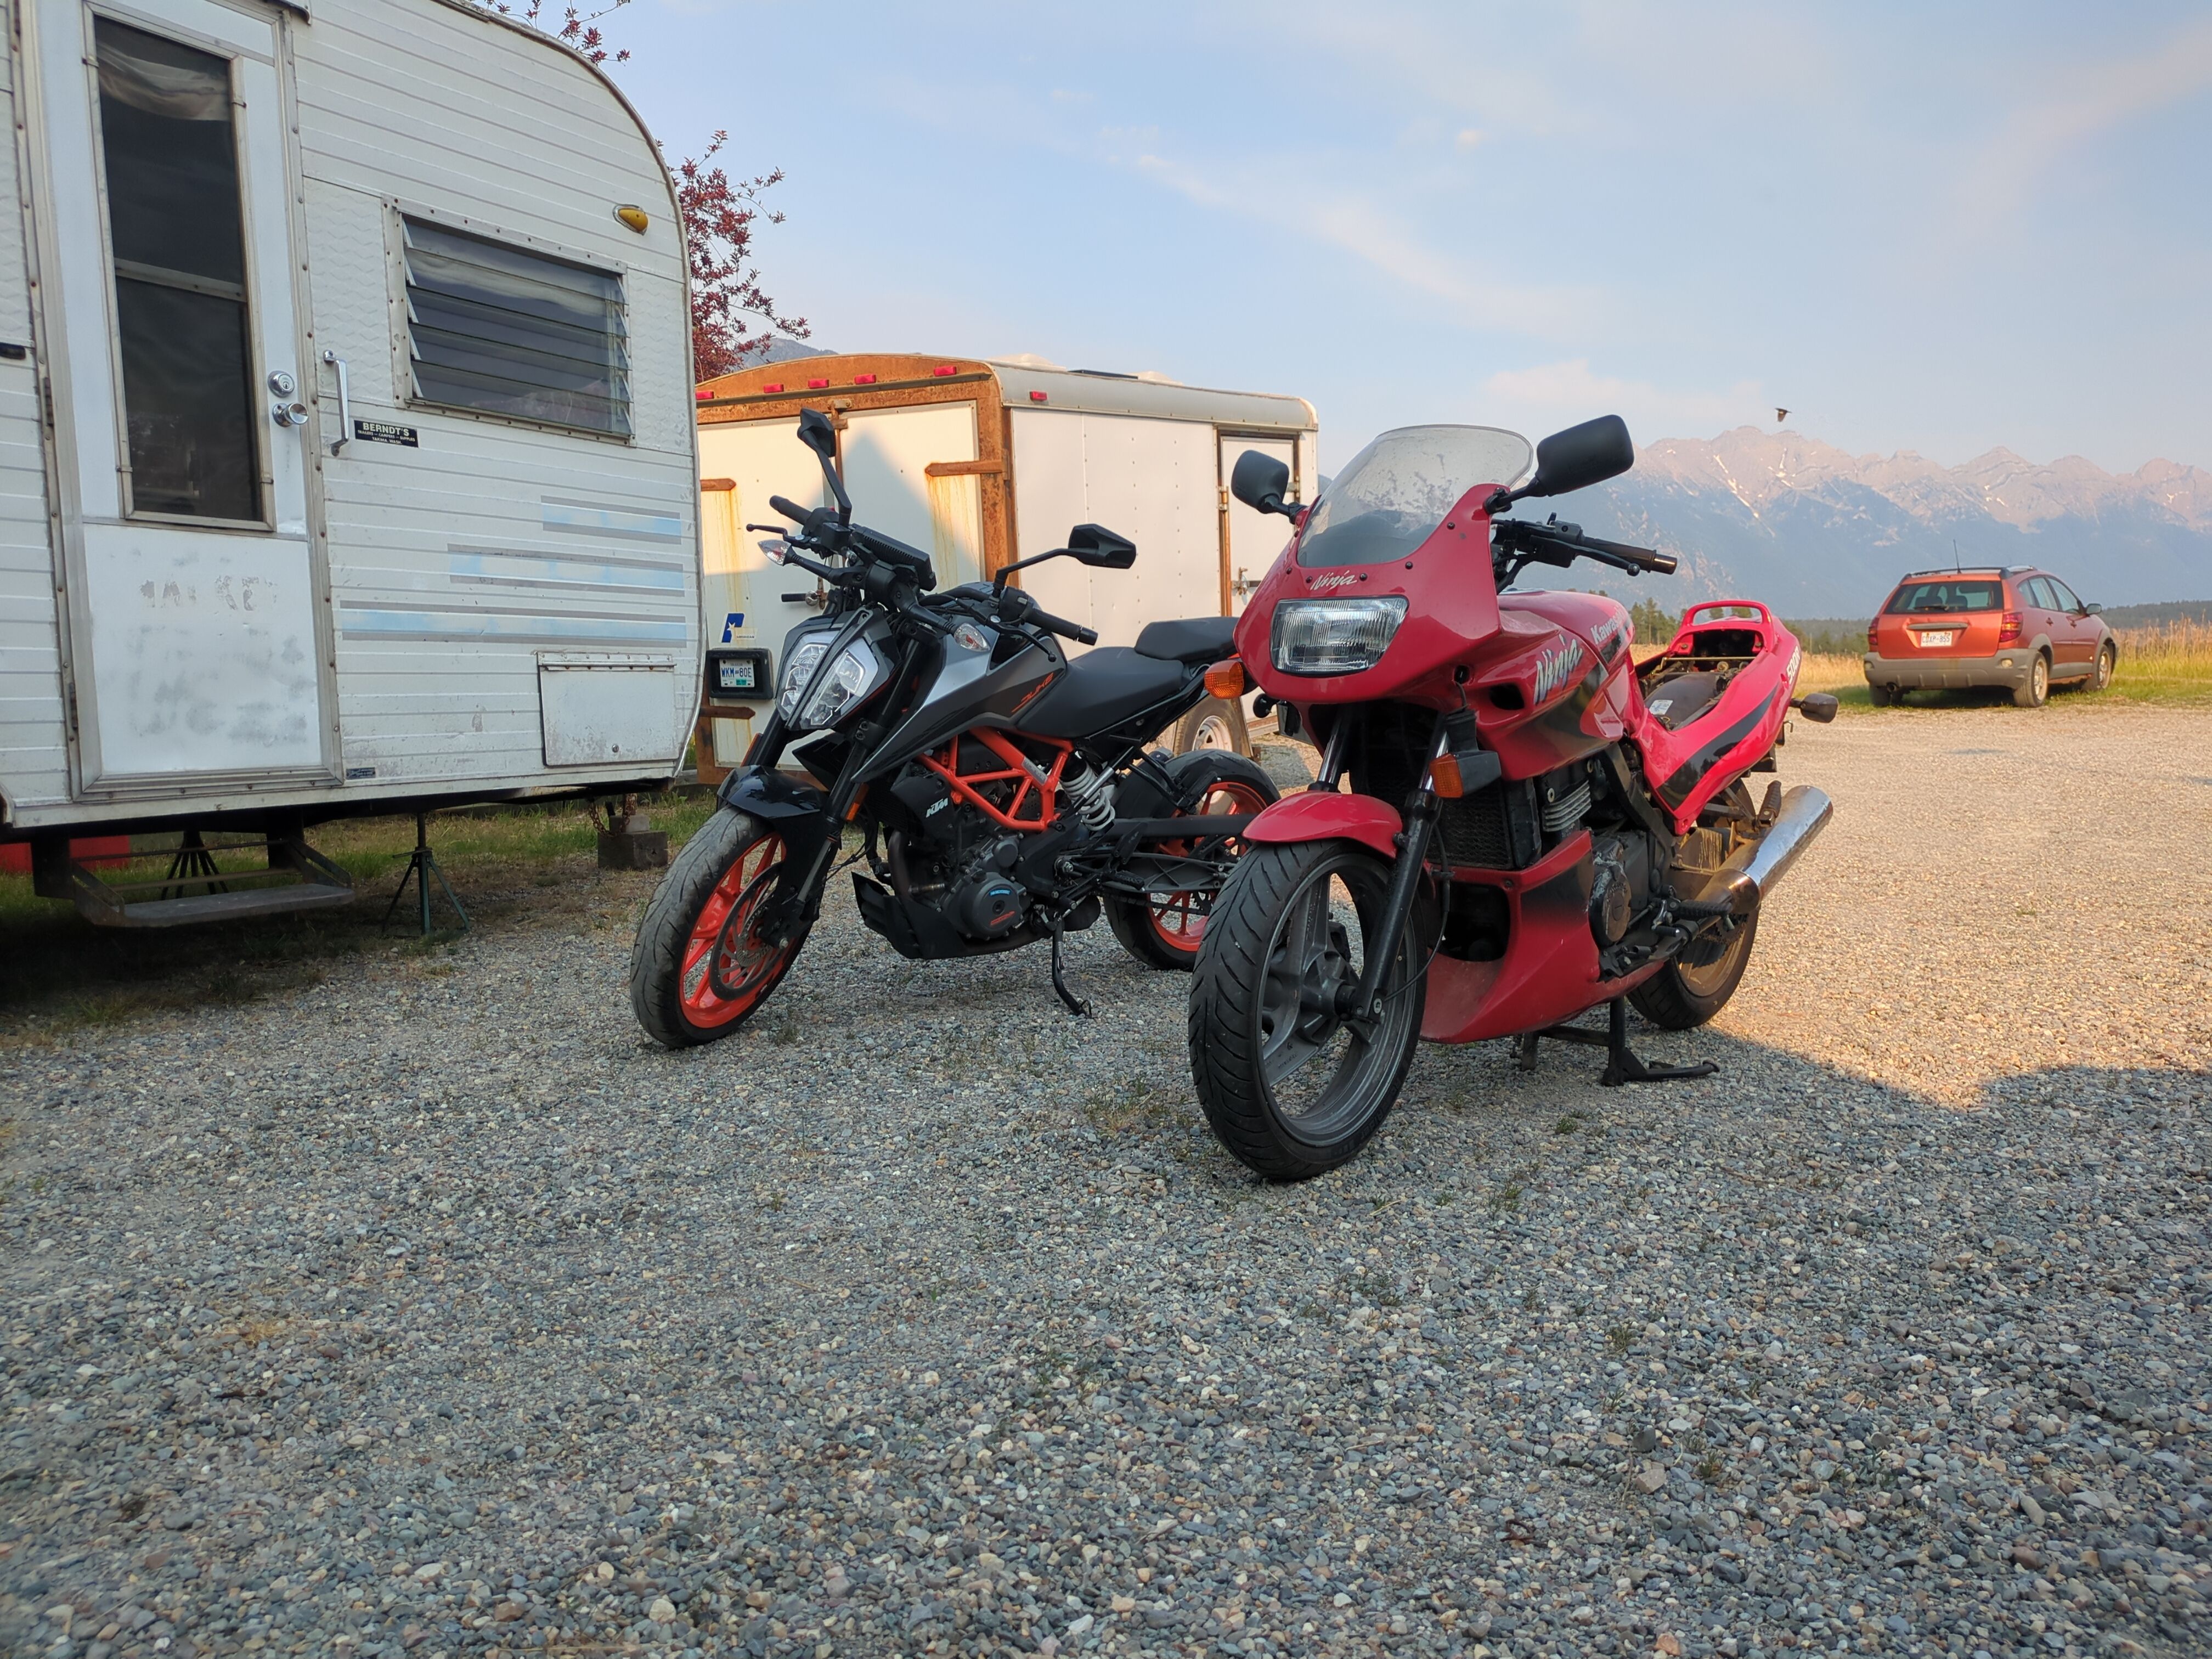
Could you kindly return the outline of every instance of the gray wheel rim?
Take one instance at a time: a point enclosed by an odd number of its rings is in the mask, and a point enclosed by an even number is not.
[[[1363,963],[1367,917],[1381,904],[1380,887],[1363,899],[1345,876],[1360,866],[1347,854],[1319,864],[1299,884],[1278,921],[1265,957],[1257,1022],[1258,1070],[1271,1107],[1282,1127],[1312,1146],[1331,1144],[1391,1103],[1379,1097],[1389,1088],[1410,1034],[1415,1004],[1402,972],[1411,945],[1401,947],[1401,967],[1367,1036],[1349,1027],[1334,1013],[1334,996],[1339,984],[1356,982]]]

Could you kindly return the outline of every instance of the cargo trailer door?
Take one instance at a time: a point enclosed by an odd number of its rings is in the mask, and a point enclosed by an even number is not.
[[[976,404],[957,401],[854,412],[848,416],[841,438],[841,457],[856,520],[930,553],[939,590],[982,579],[980,479],[975,470],[978,454]]]
[[[276,21],[208,0],[133,0],[128,22],[76,0],[33,0],[23,9],[31,28],[45,202],[39,233],[65,524],[74,738],[80,787],[92,793],[209,793],[270,781],[331,777],[334,752],[325,593],[309,531],[307,485],[316,385],[296,329],[293,277],[297,269]]]
[[[1256,450],[1291,469],[1292,497],[1304,500],[1297,445],[1293,437],[1242,435],[1224,431],[1219,434],[1219,496],[1222,517],[1222,608],[1224,614],[1240,614],[1249,596],[1264,577],[1291,534],[1289,520],[1278,515],[1261,514],[1234,499],[1227,488],[1237,459],[1246,450]]]

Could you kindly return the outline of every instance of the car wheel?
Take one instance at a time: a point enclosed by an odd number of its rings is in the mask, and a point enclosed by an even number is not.
[[[2087,689],[2100,691],[2108,688],[2112,682],[2116,668],[2116,649],[2109,641],[2101,646],[2097,656],[2094,668],[2087,684]]]
[[[2023,708],[2040,708],[2047,702],[2051,682],[2049,657],[2039,651],[2033,659],[2027,680],[2014,690],[2013,697],[2016,706]]]
[[[1171,747],[1177,755],[1207,750],[1224,750],[1249,757],[1251,751],[1243,705],[1237,699],[1209,698],[1188,713],[1176,729]]]
[[[1887,707],[1893,702],[1895,688],[1883,684],[1869,681],[1868,686],[1870,704],[1875,708]]]

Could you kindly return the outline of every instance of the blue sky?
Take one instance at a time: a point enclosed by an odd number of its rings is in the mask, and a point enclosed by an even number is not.
[[[2212,14],[2201,4],[1831,5],[1152,3],[800,6],[775,0],[635,0],[606,24],[634,56],[615,71],[674,156],[726,127],[732,170],[787,169],[775,196],[789,216],[759,241],[769,291],[835,349],[1039,354],[1071,367],[1158,370],[1194,383],[1304,394],[1317,404],[1329,467],[1382,428],[1431,419],[1492,422],[1537,433],[1617,409],[1640,440],[1709,434],[1791,408],[1790,427],[1854,451],[1912,449],[1953,465],[2001,443],[2040,462],[2069,453],[2124,471],[2155,455],[2212,467]]]

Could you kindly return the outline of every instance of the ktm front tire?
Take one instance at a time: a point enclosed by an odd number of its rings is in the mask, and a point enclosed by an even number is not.
[[[757,932],[760,913],[774,891],[787,848],[781,836],[752,816],[725,809],[717,811],[684,847],[672,864],[642,916],[634,945],[629,988],[634,1013],[649,1038],[671,1049],[702,1045],[730,1036],[758,1011],[787,971],[804,942],[804,934],[784,945],[769,945]]]

